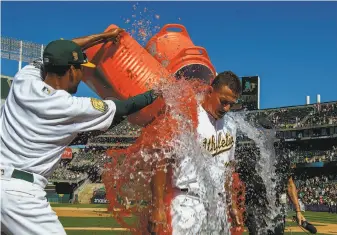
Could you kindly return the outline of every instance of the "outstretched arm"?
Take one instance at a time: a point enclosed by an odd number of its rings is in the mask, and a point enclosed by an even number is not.
[[[107,40],[116,40],[121,32],[125,31],[124,30],[120,28],[115,28],[110,31],[97,34],[90,35],[72,39],[72,41],[78,44],[82,49],[83,50],[85,50],[90,47],[94,46]]]
[[[235,199],[237,195],[234,195],[236,193],[234,189],[232,188],[234,187],[233,182],[233,174],[235,171],[235,165],[233,161],[231,161],[229,167],[229,172],[230,173],[226,174],[225,183],[225,187],[226,199],[227,207],[229,211],[229,213],[233,221],[232,222],[234,226],[235,227],[239,227],[242,225],[240,221],[239,214],[237,208],[237,202],[233,200],[233,196],[234,196]]]
[[[130,98],[129,99],[120,101],[121,100],[115,100],[114,102],[116,106],[116,111],[111,127],[110,125],[110,129],[117,125],[125,119],[125,117],[129,115],[137,112],[149,105],[153,103],[157,98],[158,97],[153,90],[151,90],[146,92]]]
[[[157,163],[153,170],[154,175],[153,176],[151,181],[152,199],[152,207],[150,219],[150,224],[149,222],[150,227],[149,229],[151,233],[156,233],[160,232],[160,229],[166,227],[167,225],[166,211],[165,209],[164,198],[167,184],[166,186],[167,172],[166,174],[167,161],[166,159],[162,159],[157,162]]]
[[[299,204],[297,191],[296,186],[294,182],[292,177],[290,177],[288,181],[287,193],[291,201],[295,207],[296,212],[296,216],[299,222],[299,224],[302,224],[302,221],[305,221],[305,219],[301,212],[301,209]]]

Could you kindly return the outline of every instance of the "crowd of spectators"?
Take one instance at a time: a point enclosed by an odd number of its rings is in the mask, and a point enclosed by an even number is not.
[[[324,150],[326,151],[321,150],[301,151],[300,150],[294,151],[291,152],[293,161],[295,163],[307,163],[322,162],[326,162],[337,161],[337,147],[333,146],[331,150]]]
[[[135,125],[134,125],[130,123],[126,120],[125,120],[115,127],[110,131],[105,134],[108,134],[116,136],[139,136],[141,131],[141,129],[139,126]]]
[[[248,114],[252,118],[265,117],[272,121],[276,128],[287,128],[306,127],[311,126],[337,123],[337,102],[333,103],[276,109],[272,109],[261,111],[255,111]],[[91,179],[96,182],[100,182],[101,168],[102,170],[106,157],[103,151],[89,150],[79,150],[78,153],[73,154],[73,159],[69,160],[62,160],[59,166],[48,180],[61,181],[59,180],[79,181],[89,177]],[[298,180],[300,197],[303,202],[308,204],[319,203],[327,203],[332,200],[336,203],[336,195],[337,185],[332,181],[326,182],[325,178],[313,178],[304,180]],[[295,151],[292,153],[294,162],[299,163],[325,162],[330,161],[337,161],[337,148],[326,151]],[[131,136],[138,137],[142,129],[126,121],[124,121],[106,134],[114,136]],[[240,141],[250,140],[244,136],[237,139]]]
[[[304,126],[323,125],[329,125],[336,124],[337,122],[337,103],[328,103],[330,104],[315,105],[315,108],[316,112],[312,115],[304,122]]]
[[[72,181],[79,181],[85,179],[89,177],[94,181],[100,180],[100,171],[106,159],[106,155],[100,151],[94,150],[79,150],[79,152],[73,154],[73,158],[71,159],[61,160],[58,168],[56,169],[51,177],[49,177],[49,181],[63,181],[67,180]]]
[[[337,101],[332,103],[326,103],[302,106],[281,108],[277,109],[270,109],[254,111],[249,112],[248,116],[252,119],[263,116],[270,120],[277,129],[301,128],[306,127],[310,127],[322,125],[330,125],[337,124]]]
[[[48,180],[51,181],[76,181],[76,182],[84,179],[88,177],[88,173],[87,175],[85,172],[69,170],[67,167],[61,164],[60,164],[58,168],[54,171],[52,176],[50,176]]]
[[[304,178],[295,178],[295,183],[297,187],[299,199],[306,205],[329,205],[337,203],[337,175],[330,175],[328,176],[319,176]]]

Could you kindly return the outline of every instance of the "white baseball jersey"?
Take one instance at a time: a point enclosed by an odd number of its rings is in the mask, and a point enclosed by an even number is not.
[[[224,186],[224,177],[220,177],[218,176],[223,175],[227,164],[234,159],[236,129],[234,121],[230,116],[226,115],[223,118],[216,120],[206,112],[202,106],[200,105],[198,109],[198,126],[197,130],[199,137],[199,141],[209,154],[213,155],[212,164],[208,167],[215,168],[212,172],[212,178],[220,185]],[[194,156],[185,156],[174,171],[173,182],[174,187],[181,188],[188,188],[193,191],[199,191],[199,186],[197,172],[194,165],[190,163]],[[223,187],[219,190],[223,191]]]
[[[213,212],[218,217],[209,219],[202,198],[194,194],[199,194],[203,189],[207,190],[207,187],[215,187],[217,192],[224,192],[225,176],[226,166],[230,161],[234,159],[236,128],[233,120],[227,115],[217,121],[205,111],[201,105],[198,110],[198,126],[197,130],[199,137],[199,142],[208,153],[211,158],[207,163],[207,169],[202,168],[210,173],[212,186],[207,184],[209,183],[200,181],[200,174],[204,174],[204,172],[198,172],[195,163],[200,164],[206,164],[203,162],[199,162],[200,158],[193,156],[183,156],[175,168],[173,174],[173,186],[179,188],[188,188],[190,193],[177,193],[174,197],[171,203],[172,231],[172,235],[219,234],[229,234],[229,231],[226,232],[217,230],[226,228],[221,225],[227,221],[227,217],[222,206],[220,197],[218,204]],[[203,224],[211,223],[216,224],[212,230],[212,227],[203,228]]]
[[[10,167],[41,175],[47,178],[57,166],[65,149],[76,137],[78,133],[99,130],[107,130],[111,124],[116,110],[116,107],[113,101],[107,100],[103,101],[98,99],[77,97],[72,96],[64,90],[55,90],[44,82],[41,77],[39,66],[33,65],[27,65],[15,75],[9,94],[4,105],[1,110],[0,122],[1,132],[1,167]]]

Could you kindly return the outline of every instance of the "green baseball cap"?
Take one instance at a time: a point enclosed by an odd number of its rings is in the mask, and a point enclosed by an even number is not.
[[[68,40],[56,40],[49,43],[44,50],[43,55],[43,61],[44,65],[62,66],[73,65],[80,65],[92,68],[95,68],[96,66],[88,61],[86,54],[84,53],[79,45],[72,41]]]

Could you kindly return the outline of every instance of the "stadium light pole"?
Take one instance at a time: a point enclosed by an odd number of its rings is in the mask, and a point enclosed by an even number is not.
[[[20,71],[22,67],[22,49],[23,43],[21,40],[20,42],[19,57],[19,64],[18,71]]]
[[[2,38],[1,36],[1,58],[11,60],[18,61],[18,70],[21,70],[23,61],[24,62],[30,63],[32,62],[36,59],[41,58],[43,54],[44,45],[26,41],[20,40],[15,39],[3,36]]]
[[[44,47],[42,43],[41,48],[40,58],[44,57],[43,56],[43,53]]]

